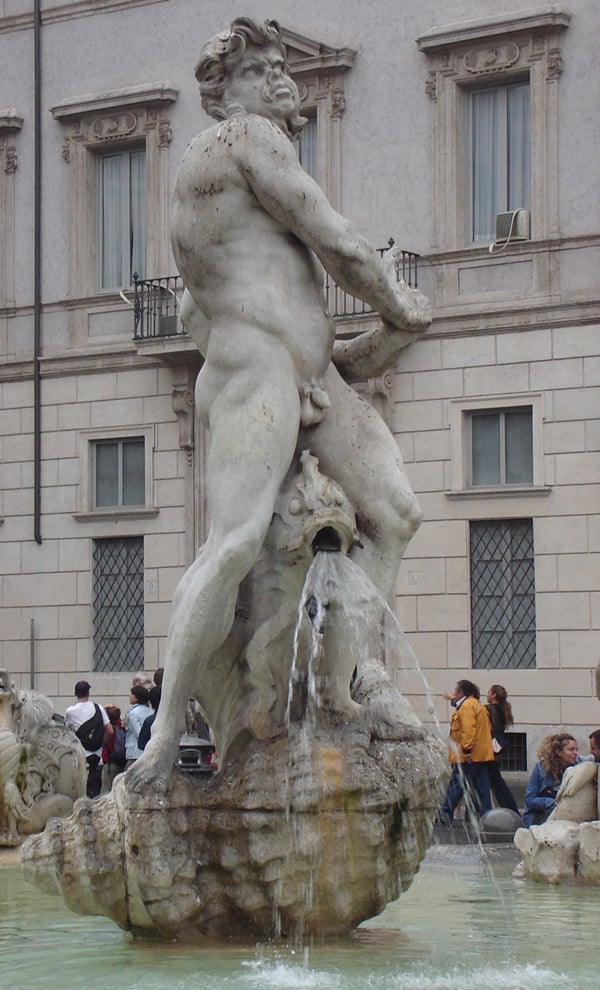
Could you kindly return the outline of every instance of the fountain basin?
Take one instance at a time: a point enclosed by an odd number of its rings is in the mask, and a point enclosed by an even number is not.
[[[378,738],[365,720],[353,725],[322,712],[313,726],[291,726],[289,734],[273,740],[250,743],[245,752],[208,782],[174,771],[167,793],[130,794],[126,773],[117,778],[112,793],[94,801],[80,799],[70,820],[51,821],[42,835],[32,837],[23,844],[22,860],[26,878],[47,892],[60,892],[68,906],[80,913],[103,914],[134,935],[193,941],[210,936],[251,935],[304,937],[346,935],[364,920],[377,914],[409,886],[432,839],[434,813],[446,775],[444,746],[415,725],[397,725],[397,738]]]

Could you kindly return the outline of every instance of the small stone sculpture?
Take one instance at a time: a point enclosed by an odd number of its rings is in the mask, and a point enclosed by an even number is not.
[[[600,798],[598,792],[599,763],[586,761],[566,770],[556,797],[555,807],[547,821],[541,825],[518,829],[514,836],[515,847],[523,854],[522,872],[526,877],[556,883],[561,881],[578,879],[600,884]]]
[[[0,845],[13,846],[20,844],[25,836],[42,831],[50,817],[65,817],[72,812],[75,799],[86,794],[86,773],[85,754],[79,742],[70,730],[52,720],[53,708],[49,699],[35,691],[17,689],[5,670],[0,670]]]

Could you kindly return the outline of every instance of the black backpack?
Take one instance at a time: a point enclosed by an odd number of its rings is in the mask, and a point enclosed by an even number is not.
[[[76,734],[86,751],[90,752],[94,752],[101,748],[104,736],[104,724],[100,707],[94,703],[95,712],[93,716],[85,722],[76,730]]]
[[[114,726],[114,745],[109,762],[118,767],[124,767],[126,763],[125,742],[126,744],[126,732],[123,726]]]

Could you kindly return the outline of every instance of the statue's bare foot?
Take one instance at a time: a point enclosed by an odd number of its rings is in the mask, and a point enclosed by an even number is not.
[[[168,788],[178,750],[178,740],[174,742],[169,738],[158,735],[152,737],[143,753],[127,771],[125,775],[125,787],[131,793],[141,795],[150,792],[157,794],[164,794]]]
[[[355,702],[348,696],[340,695],[332,695],[322,694],[319,699],[319,708],[330,713],[341,716],[352,721],[362,720],[364,717],[364,713],[362,705]]]

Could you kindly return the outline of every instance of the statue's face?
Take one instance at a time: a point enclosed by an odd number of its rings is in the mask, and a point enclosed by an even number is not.
[[[241,107],[247,112],[266,117],[284,128],[291,115],[299,110],[300,102],[297,86],[286,72],[284,58],[276,45],[262,47],[248,44],[242,60],[232,68],[222,101],[227,113],[227,107]]]

